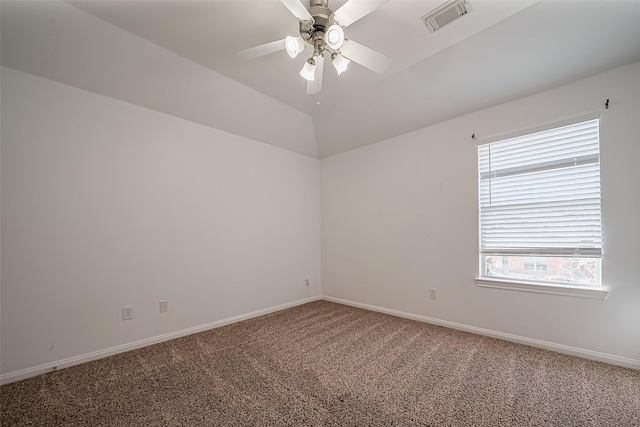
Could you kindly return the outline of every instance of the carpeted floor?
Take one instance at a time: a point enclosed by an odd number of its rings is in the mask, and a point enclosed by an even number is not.
[[[323,301],[318,301],[283,311],[10,384],[0,387],[1,426],[491,426],[590,426],[623,427],[640,426],[640,371],[627,369]]]

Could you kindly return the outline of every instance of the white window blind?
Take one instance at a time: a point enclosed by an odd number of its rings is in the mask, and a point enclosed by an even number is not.
[[[599,120],[595,119],[478,146],[479,154],[480,239],[482,255],[547,255],[581,257],[599,257],[601,252],[600,166],[599,161]]]

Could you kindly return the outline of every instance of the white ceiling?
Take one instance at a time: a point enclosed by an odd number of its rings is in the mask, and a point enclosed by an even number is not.
[[[278,1],[237,1],[127,1],[123,2],[103,1],[71,1],[74,6],[214,70],[311,115],[318,113],[317,100],[321,101],[321,110],[348,97],[352,93],[372,85],[384,78],[358,65],[351,66],[348,72],[339,77],[327,63],[324,89],[320,96],[306,95],[306,82],[297,74],[310,54],[310,49],[293,60],[283,51],[250,61],[242,61],[236,58],[236,51],[281,39],[289,35],[298,35],[298,20]],[[347,37],[391,56],[393,60],[389,75],[403,70],[421,60],[492,25],[534,3],[534,1],[474,1],[474,12],[467,21],[454,23],[458,28],[431,35],[419,17],[440,5],[444,0],[414,1],[394,0],[345,29]],[[336,11],[346,0],[329,0],[329,6]],[[308,6],[310,1],[302,0]]]
[[[240,50],[297,34],[297,21],[279,1],[71,1],[63,7],[101,19],[101,25],[114,25],[118,32],[97,29],[96,20],[75,27],[64,43],[55,44],[70,27],[61,25],[52,33],[43,33],[41,22],[54,22],[63,13],[46,2],[2,2],[2,64],[107,95],[309,155],[323,157],[401,134],[488,106],[501,103],[640,59],[640,1],[505,1],[471,0],[473,12],[435,33],[428,32],[420,17],[442,4],[444,0],[392,0],[345,30],[346,36],[393,58],[391,69],[382,76],[353,63],[339,78],[329,63],[325,64],[323,91],[317,95],[306,95],[306,82],[297,74],[308,54],[292,60],[282,51],[250,61],[240,61],[234,54]],[[252,89],[238,89],[230,108],[268,117],[265,123],[220,121],[210,118],[211,104],[203,101],[186,106],[183,98],[195,81],[188,75],[172,71],[171,79],[165,75],[162,86],[173,86],[174,95],[140,91],[146,77],[126,78],[108,82],[85,62],[100,64],[101,73],[109,73],[109,64],[124,63],[123,51],[131,51],[126,60],[127,67],[142,70],[149,79],[158,79],[159,65],[149,48],[133,53],[131,34],[174,53],[176,63],[186,59]],[[299,112],[278,114],[301,124],[293,125],[292,136],[274,133],[276,128],[285,126],[273,112],[291,107]],[[289,107],[274,107],[267,101],[252,102],[256,91]],[[334,0],[328,4],[335,11],[345,0]],[[42,14],[41,21],[27,19],[28,14]],[[71,57],[78,68],[67,69]],[[295,147],[297,142],[315,147]],[[60,58],[67,58],[65,71]]]

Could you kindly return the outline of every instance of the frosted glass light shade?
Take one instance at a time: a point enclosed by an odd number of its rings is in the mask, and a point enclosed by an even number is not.
[[[332,64],[336,70],[338,74],[339,75],[346,70],[348,65],[350,61],[339,53],[334,53],[332,56]]]
[[[342,27],[336,24],[332,24],[325,33],[324,40],[326,45],[333,49],[340,49],[340,48],[344,42],[344,33]]]
[[[295,58],[298,54],[304,50],[305,46],[304,40],[300,37],[287,36],[285,39],[285,47],[288,54],[291,58]]]
[[[315,72],[316,66],[315,61],[311,57],[305,64],[299,74],[304,78],[309,81],[313,81],[315,78]]]

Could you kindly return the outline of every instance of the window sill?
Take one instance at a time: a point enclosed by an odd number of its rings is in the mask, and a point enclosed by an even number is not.
[[[538,293],[585,298],[593,299],[604,300],[608,297],[610,290],[587,287],[558,285],[544,284],[505,279],[487,278],[475,278],[476,284],[480,287]]]

